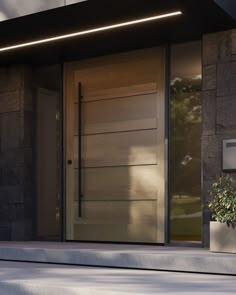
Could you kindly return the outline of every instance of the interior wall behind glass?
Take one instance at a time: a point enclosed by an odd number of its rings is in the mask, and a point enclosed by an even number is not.
[[[170,216],[171,240],[182,241],[200,241],[201,239],[201,177],[201,143],[202,121],[201,84],[201,41],[174,45],[171,49],[171,76],[170,99],[170,141],[171,145],[170,154],[170,182],[171,206]]]

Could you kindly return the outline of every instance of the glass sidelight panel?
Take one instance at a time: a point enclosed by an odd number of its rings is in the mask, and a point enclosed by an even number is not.
[[[62,131],[61,112],[62,108],[61,103],[62,102],[61,89],[62,80],[61,75],[61,66],[48,66],[34,69],[34,77],[36,97],[36,131],[36,174],[37,178],[36,183],[37,196],[36,205],[37,216],[36,225],[36,235],[37,240],[59,240],[61,237],[61,198],[62,192],[61,185],[62,163],[61,158],[62,152]]]
[[[189,43],[174,45],[171,50],[171,79],[170,98],[171,102],[170,107],[170,134],[171,150],[170,154],[171,180],[170,190],[171,194],[171,210],[170,214],[171,220],[171,240],[184,241],[201,241],[201,168],[201,141],[202,119],[201,92],[201,42],[193,42]]]

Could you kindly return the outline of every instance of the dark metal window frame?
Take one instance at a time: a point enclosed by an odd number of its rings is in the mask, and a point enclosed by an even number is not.
[[[170,194],[171,181],[170,172],[170,153],[171,145],[170,116],[171,109],[170,108],[170,93],[171,71],[171,47],[179,43],[174,43],[165,45],[166,56],[165,61],[165,79],[166,77],[165,86],[165,105],[166,109],[165,132],[166,162],[166,196],[165,211],[166,221],[165,240],[165,244],[170,244],[171,240],[170,233],[171,233],[170,212],[171,195]],[[60,150],[61,157],[61,187],[60,222],[60,241],[66,241],[65,232],[66,225],[65,200],[66,196],[65,195],[65,153],[64,138],[65,134],[64,121],[64,109],[65,105],[64,88],[64,64],[62,61],[61,66],[61,83],[62,87],[61,96],[61,151]],[[37,168],[36,164],[37,156],[37,139],[36,132],[34,132],[34,196],[35,194],[34,202],[34,206],[35,216],[33,224],[34,230],[33,229],[34,236],[34,240],[37,240]],[[37,131],[37,121],[36,84],[34,87],[34,130]],[[80,89],[77,95],[81,95]],[[77,214],[81,215],[80,210]]]

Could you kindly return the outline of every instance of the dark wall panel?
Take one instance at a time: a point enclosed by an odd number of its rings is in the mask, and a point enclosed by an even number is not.
[[[33,125],[32,102],[31,71],[23,66],[13,66],[9,67],[1,68],[0,73],[0,240],[23,240],[32,239],[33,199],[33,157],[32,153],[33,149]]]
[[[203,38],[203,129],[202,144],[203,166],[203,189],[202,193],[203,201],[205,205],[203,209],[203,238],[205,246],[209,246],[209,230],[210,214],[207,208],[207,203],[209,199],[208,191],[213,181],[222,174],[222,140],[236,138],[236,125],[235,121],[236,105],[236,54],[236,42],[233,41],[236,34],[236,30],[222,32],[205,35]],[[229,174],[236,180],[236,173]]]

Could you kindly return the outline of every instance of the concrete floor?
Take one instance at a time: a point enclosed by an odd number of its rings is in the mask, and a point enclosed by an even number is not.
[[[226,276],[199,274],[193,274],[153,271],[116,269],[72,266],[63,266],[42,264],[15,262],[8,262],[0,261],[0,295],[73,295],[77,294],[84,295],[119,295],[123,294],[134,295],[165,294],[169,295],[180,294],[193,295],[197,294],[212,295],[220,294],[223,295],[236,295],[236,279],[232,276]]]

